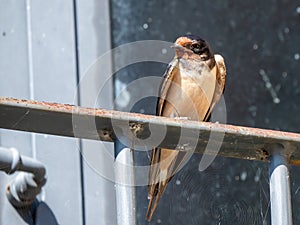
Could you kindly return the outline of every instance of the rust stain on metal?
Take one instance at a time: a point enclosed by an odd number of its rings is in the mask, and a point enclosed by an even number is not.
[[[270,155],[268,151],[262,148],[263,149],[257,149],[256,152],[258,154],[260,158],[260,160],[264,161],[269,160]]]

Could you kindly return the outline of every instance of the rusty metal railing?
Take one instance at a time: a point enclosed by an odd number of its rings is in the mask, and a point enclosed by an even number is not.
[[[157,146],[172,149],[178,145],[178,139],[182,143],[195,143],[195,153],[203,153],[209,138],[215,136],[210,134],[222,135],[222,143],[219,143],[221,147],[218,152],[211,152],[222,156],[243,159],[264,161],[270,163],[270,193],[272,220],[272,225],[281,224],[292,224],[291,203],[291,197],[290,193],[288,164],[300,165],[300,134],[278,131],[221,124],[204,122],[199,122],[184,120],[159,117],[139,114],[100,109],[86,108],[70,105],[32,101],[9,98],[0,98],[0,128],[65,136],[113,142],[116,138],[116,132],[121,133],[126,140],[133,136],[142,139],[148,137],[151,129],[156,130],[165,129],[165,136]],[[201,135],[188,135],[197,133]],[[220,140],[211,140],[217,142]]]

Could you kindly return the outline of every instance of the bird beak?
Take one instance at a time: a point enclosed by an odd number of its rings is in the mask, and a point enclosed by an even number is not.
[[[184,47],[180,45],[175,43],[176,44],[174,44],[170,47],[173,48],[176,50],[184,50],[185,48]]]
[[[172,45],[171,48],[174,48],[176,52],[176,54],[177,56],[181,56],[185,53],[189,54],[193,54],[193,51],[186,48],[180,45],[175,43],[175,44]]]

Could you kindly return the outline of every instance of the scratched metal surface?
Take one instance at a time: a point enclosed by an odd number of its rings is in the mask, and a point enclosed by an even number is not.
[[[86,108],[64,104],[41,102],[7,98],[0,98],[0,128],[65,136],[90,139],[95,140],[112,141],[116,133],[121,134],[130,141],[133,136],[142,140],[151,136],[151,132],[149,126],[154,130],[158,131],[166,128],[166,134],[159,145],[161,147],[183,149],[191,149],[195,148],[195,153],[203,153],[208,141],[212,141],[214,147],[219,141],[221,144],[221,148],[219,152],[214,151],[209,154],[217,154],[221,156],[228,157],[255,160],[267,161],[271,144],[282,144],[285,148],[287,153],[292,160],[291,163],[296,164],[300,158],[300,134],[278,131],[212,123],[204,123],[192,121],[166,118],[140,114],[123,112],[101,109]],[[224,139],[218,139],[216,135],[224,134]],[[146,147],[149,149],[156,146],[150,144]],[[93,120],[95,127],[91,126]]]

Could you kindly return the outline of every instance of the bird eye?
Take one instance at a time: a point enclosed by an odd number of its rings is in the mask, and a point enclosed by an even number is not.
[[[198,43],[194,43],[193,45],[192,43],[192,48],[195,49],[200,49],[200,45]]]
[[[191,50],[196,54],[200,54],[201,52],[201,47],[199,43],[193,43],[191,46]]]

